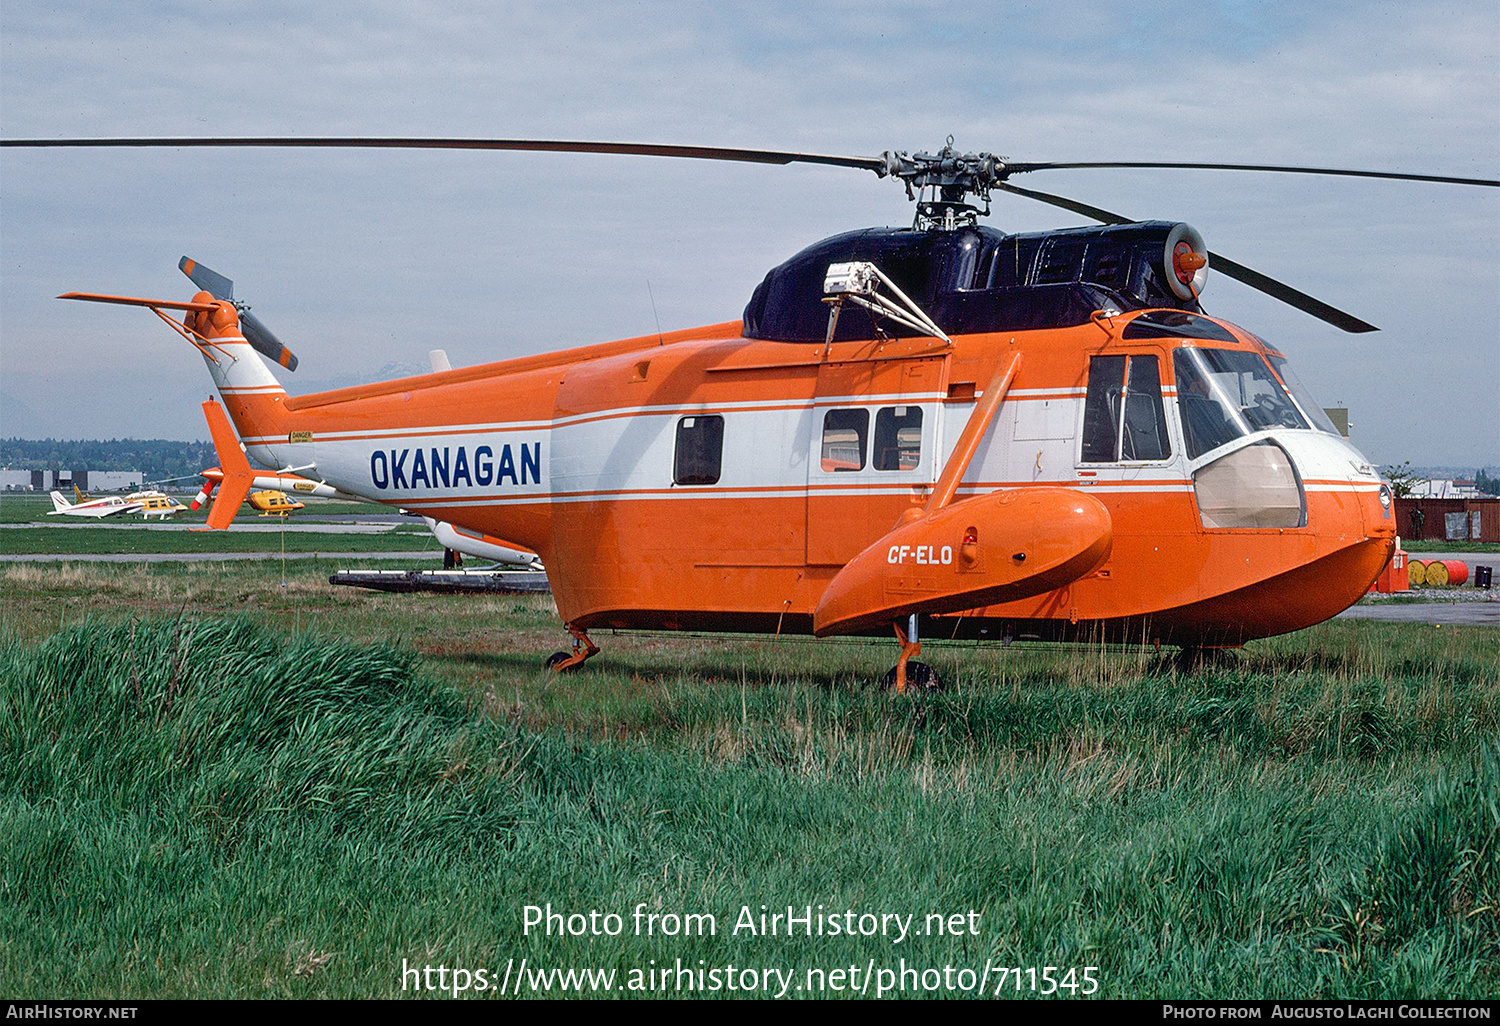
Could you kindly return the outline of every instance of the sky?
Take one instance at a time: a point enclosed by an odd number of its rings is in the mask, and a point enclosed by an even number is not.
[[[0,8],[0,136],[407,135],[616,140],[870,155],[955,145],[1021,160],[1160,160],[1292,164],[1500,178],[1500,6],[1489,0],[1448,2],[952,3],[542,3],[68,2],[39,1]],[[0,149],[0,437],[206,439],[199,404],[212,388],[198,355],[145,310],[55,301],[71,289],[185,300],[195,291],[175,266],[187,254],[222,273],[302,362],[284,381],[293,394],[425,370],[429,349],[444,348],[454,367],[736,318],[766,270],[822,237],[861,226],[910,223],[911,211],[899,185],[852,169],[725,164],[655,158],[508,153]],[[1190,222],[1214,249],[1382,327],[1377,334],[1348,335],[1225,278],[1210,276],[1203,306],[1277,344],[1321,403],[1349,407],[1354,442],[1377,464],[1500,466],[1500,189],[1318,177],[1197,171],[1071,170],[1026,175],[1016,182],[1139,218]],[[1000,195],[986,223],[1007,232],[1086,224],[1075,214]]]

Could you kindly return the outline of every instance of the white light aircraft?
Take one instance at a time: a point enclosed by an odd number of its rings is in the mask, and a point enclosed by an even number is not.
[[[141,513],[146,520],[154,516],[163,520],[189,508],[157,490],[132,493],[127,496],[108,496],[70,504],[59,491],[52,491],[50,495],[55,509],[47,515],[63,515],[98,519],[123,513]]]

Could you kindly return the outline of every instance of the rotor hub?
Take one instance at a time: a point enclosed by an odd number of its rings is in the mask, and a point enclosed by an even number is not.
[[[951,134],[944,147],[936,154],[924,152],[887,151],[881,155],[885,165],[879,174],[901,179],[905,184],[908,197],[917,203],[917,212],[914,227],[921,229],[953,229],[975,225],[978,217],[989,214],[990,189],[1008,177],[1009,172],[1004,158],[987,153],[960,153],[954,149]],[[969,201],[971,197],[983,202],[983,206]]]

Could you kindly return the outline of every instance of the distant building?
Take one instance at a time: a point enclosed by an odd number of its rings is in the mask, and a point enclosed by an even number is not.
[[[138,490],[143,484],[143,471],[94,471],[86,469],[58,470],[0,470],[0,489],[7,491],[49,492],[55,490],[68,492],[76,486],[80,491],[123,491]]]
[[[1476,498],[1480,495],[1473,480],[1456,479],[1423,479],[1412,481],[1409,495],[1413,498],[1451,499]]]

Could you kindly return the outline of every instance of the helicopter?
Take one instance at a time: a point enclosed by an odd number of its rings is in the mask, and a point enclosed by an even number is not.
[[[1183,222],[1132,220],[1101,208],[1011,184],[1017,174],[1085,167],[1184,168],[1354,176],[1497,187],[1497,180],[1329,168],[1162,162],[1017,162],[986,153],[888,151],[877,158],[604,141],[300,138],[5,140],[4,145],[431,148],[603,153],[846,167],[900,180],[917,209],[911,227],[856,229],[812,244],[769,271],[736,320],[301,396],[289,396],[268,365],[295,370],[296,358],[233,294],[232,281],[185,257],[179,266],[200,289],[188,302],[71,292],[59,298],[147,306],[201,352],[222,401],[203,404],[222,458],[231,444],[268,469],[518,543],[541,556],[572,648],[546,659],[553,671],[573,671],[600,651],[588,633],[600,629],[893,636],[900,650],[885,683],[899,692],[941,684],[919,656],[922,639],[1107,640],[1214,650],[1315,625],[1355,603],[1388,563],[1397,543],[1391,489],[1298,382],[1283,353],[1250,331],[1205,313],[1200,301],[1210,268],[1349,332],[1375,331],[1374,325],[1208,249],[1201,234]],[[1010,235],[980,223],[996,191],[1029,197],[1101,224]]]

